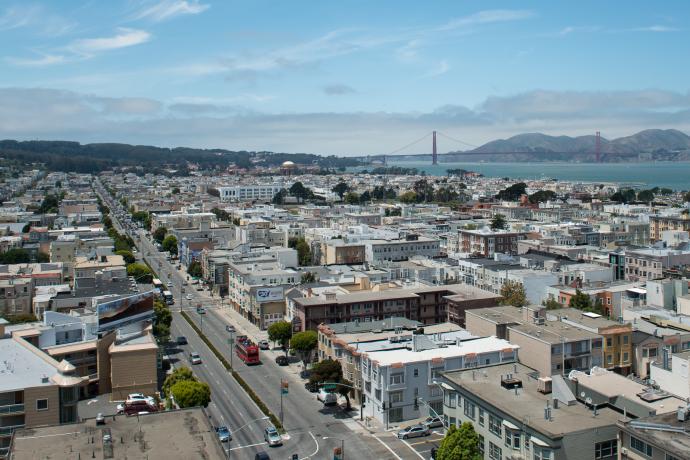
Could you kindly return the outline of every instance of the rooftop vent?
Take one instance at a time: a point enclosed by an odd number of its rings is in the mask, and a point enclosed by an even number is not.
[[[512,374],[501,375],[501,386],[506,389],[522,388],[522,383],[521,379],[516,377]]]

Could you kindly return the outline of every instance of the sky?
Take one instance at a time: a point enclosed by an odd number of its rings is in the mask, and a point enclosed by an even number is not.
[[[609,139],[651,128],[675,128],[690,134],[690,1],[643,2],[463,1],[352,0],[348,1],[214,0],[0,1],[0,138],[70,140],[85,142],[119,142],[154,145],[347,155],[383,154],[393,152],[437,129],[448,137],[439,138],[439,152],[461,150],[528,131],[567,136],[591,134],[598,130]],[[426,153],[432,146],[414,144],[402,153]]]

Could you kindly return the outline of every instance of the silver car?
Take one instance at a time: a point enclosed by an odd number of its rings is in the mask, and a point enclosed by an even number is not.
[[[264,438],[269,446],[279,446],[283,444],[281,435],[277,431],[275,427],[271,426],[264,429]]]
[[[426,436],[431,435],[429,430],[426,426],[419,424],[421,425],[413,425],[403,429],[398,432],[397,435],[399,439],[406,439],[410,438]]]
[[[436,416],[428,416],[423,422],[422,420],[422,424],[431,429],[431,428],[444,427],[444,423],[442,419],[440,417]]]

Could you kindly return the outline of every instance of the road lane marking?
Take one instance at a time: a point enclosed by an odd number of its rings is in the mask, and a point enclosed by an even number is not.
[[[319,449],[319,444],[316,438],[311,431],[309,433],[316,445],[316,449],[312,454],[307,456],[300,460],[305,460],[315,456],[318,453]]]
[[[410,443],[403,439],[399,439],[409,448],[418,456],[424,460],[425,460],[423,456],[418,452],[414,449]]]
[[[252,444],[250,445],[240,446],[228,449],[228,451],[232,451],[246,448],[258,446],[263,445],[267,445],[267,443],[265,442],[261,442],[259,443]]]
[[[377,440],[380,443],[398,460],[404,460],[399,456],[383,441],[377,437],[378,436],[373,435],[373,438]]]

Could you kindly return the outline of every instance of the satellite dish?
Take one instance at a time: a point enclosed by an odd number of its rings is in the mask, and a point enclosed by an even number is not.
[[[583,398],[585,398],[586,395],[584,391],[580,393],[580,396]]]
[[[591,405],[592,403],[592,399],[591,397],[587,397],[585,401],[587,405]]]

